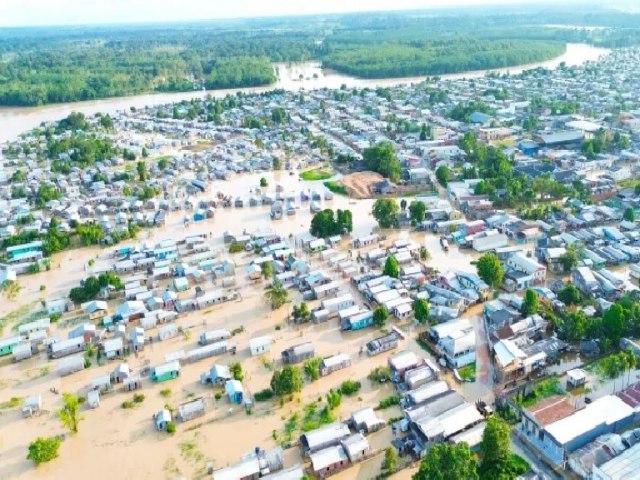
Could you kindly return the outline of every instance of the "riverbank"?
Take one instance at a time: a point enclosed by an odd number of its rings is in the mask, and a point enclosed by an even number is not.
[[[94,115],[99,112],[112,115],[125,110],[184,101],[196,98],[204,98],[208,95],[219,98],[239,92],[246,94],[259,93],[280,89],[289,91],[308,90],[315,90],[323,88],[338,89],[344,85],[348,88],[375,88],[417,83],[424,81],[425,76],[378,79],[363,79],[324,69],[319,61],[314,62],[276,63],[277,81],[269,86],[235,89],[149,94],[111,98],[93,101],[48,105],[40,107],[0,107],[0,142],[11,141],[24,132],[33,129],[42,123],[60,120],[73,111]],[[568,43],[564,54],[552,60],[500,69],[472,71],[439,76],[444,79],[478,78],[490,72],[505,74],[518,74],[525,70],[540,67],[552,69],[557,67],[562,63],[568,66],[580,65],[608,54],[610,50],[583,44]]]

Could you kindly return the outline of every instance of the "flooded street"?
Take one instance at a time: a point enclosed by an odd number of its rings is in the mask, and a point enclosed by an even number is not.
[[[72,111],[82,112],[86,115],[92,115],[98,112],[113,114],[133,107],[140,108],[148,106],[164,104],[204,97],[208,95],[219,97],[238,92],[257,93],[278,89],[297,91],[301,89],[339,88],[343,85],[350,87],[385,87],[404,84],[418,83],[424,80],[426,76],[379,79],[362,79],[321,68],[320,62],[302,62],[289,64],[275,64],[278,79],[274,85],[262,87],[190,92],[147,94],[82,102],[48,105],[40,107],[0,107],[0,142],[14,139],[21,133],[34,128],[43,122],[55,121],[65,117]],[[568,43],[566,52],[561,56],[549,61],[500,69],[490,70],[491,72],[517,74],[524,70],[538,67],[555,68],[563,62],[569,66],[582,64],[608,54],[609,50],[595,47],[585,44]],[[484,76],[488,71],[482,70],[439,76],[446,79],[470,78]]]

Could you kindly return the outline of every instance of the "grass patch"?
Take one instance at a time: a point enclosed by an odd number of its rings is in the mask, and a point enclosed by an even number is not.
[[[307,181],[314,181],[325,180],[332,177],[334,175],[329,171],[322,168],[315,168],[317,169],[308,170],[300,173],[300,179]]]
[[[340,183],[335,181],[325,181],[323,183],[326,188],[335,194],[348,195],[348,191],[346,187]]]
[[[458,369],[458,373],[462,380],[466,382],[471,382],[475,381],[476,367],[475,361],[474,363],[465,366]]]
[[[24,305],[19,308],[15,310],[0,318],[0,335],[2,335],[3,331],[6,326],[27,315],[31,309],[31,305]]]
[[[527,408],[534,405],[540,401],[555,395],[564,395],[566,392],[562,389],[559,378],[553,377],[537,383],[533,388],[533,392],[526,396],[516,398],[516,403],[521,406]]]
[[[185,441],[181,443],[180,442],[179,446],[182,457],[187,461],[192,461],[198,463],[204,460],[204,455],[198,448],[194,441]]]
[[[16,408],[20,405],[22,401],[22,397],[13,397],[8,400],[1,403],[0,404],[0,409],[4,410],[7,409],[11,409]]]

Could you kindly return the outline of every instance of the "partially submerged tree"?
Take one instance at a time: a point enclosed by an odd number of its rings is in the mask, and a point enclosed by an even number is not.
[[[282,284],[276,277],[273,281],[266,289],[265,293],[265,297],[270,303],[271,309],[275,310],[279,308],[285,304],[288,300],[288,292]]]
[[[60,438],[56,437],[39,437],[29,444],[27,459],[34,461],[35,465],[40,465],[42,463],[49,462],[58,456],[58,452],[61,442]]]
[[[503,269],[500,261],[496,255],[492,253],[487,253],[478,259],[476,266],[478,275],[490,286],[493,288],[498,288],[502,282],[503,276]]]
[[[429,303],[423,299],[418,299],[413,303],[414,316],[417,322],[421,324],[426,324],[428,321],[430,313]]]
[[[400,271],[398,263],[396,259],[393,255],[387,257],[383,270],[383,274],[393,278],[398,278]]]
[[[79,412],[80,401],[79,396],[68,393],[63,393],[63,407],[58,412],[58,416],[64,426],[73,434],[78,433],[78,425],[83,418]]]

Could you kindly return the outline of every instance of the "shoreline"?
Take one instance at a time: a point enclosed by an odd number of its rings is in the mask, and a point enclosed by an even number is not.
[[[120,97],[110,97],[102,99],[29,107],[0,107],[0,143],[14,140],[21,134],[32,129],[44,122],[60,120],[74,110],[91,116],[99,112],[107,114],[116,114],[134,107],[139,108],[166,104],[210,96],[216,98],[221,98],[229,94],[244,93],[263,93],[279,89],[290,91],[315,90],[323,88],[338,89],[344,84],[349,88],[374,88],[407,85],[421,82],[434,75],[426,75],[410,77],[397,77],[378,79],[366,79],[339,73],[329,69],[323,69],[320,61],[308,61],[292,63],[273,63],[278,74],[276,83],[267,86],[165,93],[151,93]],[[502,68],[471,71],[440,75],[436,77],[443,79],[477,78],[490,73],[501,73],[518,74],[525,70],[539,67],[554,68],[564,61],[568,65],[579,65],[609,54],[612,50],[595,47],[582,43],[567,43],[564,55],[545,61]]]

